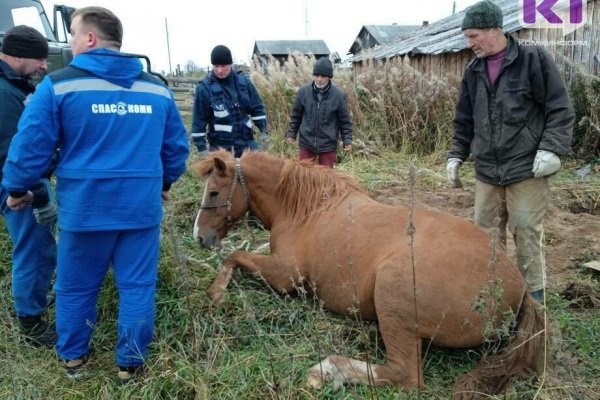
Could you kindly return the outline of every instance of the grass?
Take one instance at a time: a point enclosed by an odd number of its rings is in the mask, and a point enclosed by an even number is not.
[[[12,313],[10,241],[0,218],[0,399],[403,399],[449,399],[454,382],[479,360],[484,349],[450,349],[428,348],[424,360],[425,389],[408,392],[392,387],[347,386],[336,392],[328,385],[322,390],[309,390],[302,385],[308,368],[330,354],[340,354],[380,362],[385,361],[385,350],[374,326],[326,313],[318,300],[305,295],[281,296],[253,277],[236,271],[224,305],[216,310],[211,306],[205,292],[215,276],[224,257],[234,249],[257,249],[269,240],[267,233],[238,228],[225,240],[221,255],[201,248],[192,239],[192,224],[199,205],[203,185],[188,172],[172,189],[172,200],[166,204],[162,234],[154,341],[151,346],[147,372],[140,381],[124,386],[118,386],[113,352],[116,339],[117,294],[109,273],[98,304],[98,322],[92,343],[94,349],[89,376],[75,381],[66,378],[53,350],[33,348],[24,343],[17,331]],[[445,150],[449,144],[455,90],[445,82],[424,82],[416,72],[393,62],[357,77],[337,70],[334,81],[347,92],[355,129],[355,153],[340,159],[339,169],[354,176],[369,190],[390,186],[408,187],[410,167],[415,167],[418,185],[434,190],[445,186]],[[506,395],[507,399],[532,399],[539,390],[540,399],[595,399],[600,388],[600,314],[595,310],[573,311],[570,302],[551,292],[548,298],[548,317],[554,329],[549,374],[543,387],[530,379],[519,380]],[[309,60],[299,59],[286,67],[270,66],[268,77],[253,70],[252,77],[264,98],[270,121],[271,152],[294,158],[298,149],[284,145],[289,111],[297,88],[311,79],[312,65]],[[584,182],[568,173],[578,161],[567,159],[567,167],[555,179],[554,198],[564,196],[586,204],[600,194],[600,179],[589,177]],[[468,187],[474,183],[472,163],[467,161],[462,169],[462,179]],[[598,286],[598,277],[577,269],[577,278]]]
[[[280,296],[255,278],[236,272],[224,306],[213,310],[204,292],[216,274],[223,257],[236,248],[256,249],[268,240],[266,233],[256,231],[252,239],[242,225],[225,240],[221,256],[195,245],[191,235],[193,218],[202,192],[200,183],[189,172],[173,187],[172,200],[165,208],[157,299],[156,329],[148,363],[149,370],[141,381],[125,386],[118,386],[113,356],[117,297],[110,275],[107,280],[100,299],[98,324],[93,340],[94,353],[89,376],[75,382],[66,378],[53,350],[30,348],[19,337],[11,314],[9,245],[5,230],[1,228],[0,309],[1,317],[0,332],[0,398],[13,399],[114,399],[429,399],[449,399],[453,383],[479,360],[483,349],[452,350],[429,348],[424,361],[425,389],[408,393],[398,388],[345,387],[335,393],[330,386],[318,391],[306,389],[302,384],[307,369],[329,354],[341,354],[382,363],[386,352],[373,326],[327,313],[318,300],[304,295]],[[553,345],[553,357],[559,366],[553,367],[550,380],[542,389],[543,399],[592,399],[599,387],[600,365],[599,349],[600,317],[596,310],[574,311],[569,308],[569,302],[552,293],[549,297],[549,317],[560,336]],[[340,169],[352,172],[367,187],[402,184],[413,161],[389,152],[381,159],[354,158],[341,163]],[[416,167],[418,183],[435,188],[444,179],[443,166],[423,162]],[[523,380],[516,383],[508,399],[531,399],[538,388],[535,382]]]

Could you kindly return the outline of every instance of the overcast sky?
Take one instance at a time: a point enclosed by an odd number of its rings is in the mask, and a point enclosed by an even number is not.
[[[165,19],[168,27],[171,67],[173,71],[178,63],[183,68],[189,59],[202,68],[210,64],[210,51],[215,45],[223,44],[231,48],[235,63],[246,63],[250,60],[255,40],[288,40],[323,39],[331,52],[338,52],[343,60],[363,25],[384,25],[388,24],[419,25],[424,21],[433,22],[452,14],[453,0],[394,1],[390,0],[224,0],[194,1],[173,0],[157,2],[137,0],[57,0],[41,0],[51,20],[53,4],[63,4],[75,7],[98,5],[108,8],[120,18],[124,26],[124,36],[123,51],[142,53],[149,56],[155,70],[169,72],[169,57]],[[456,11],[461,11],[478,0],[456,0]]]

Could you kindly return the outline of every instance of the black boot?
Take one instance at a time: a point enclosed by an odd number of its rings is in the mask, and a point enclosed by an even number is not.
[[[49,324],[42,319],[41,316],[34,316],[32,317],[18,317],[18,322],[22,333],[26,336],[26,340],[34,346],[37,347],[52,347],[56,344],[57,337],[54,324]]]
[[[134,366],[126,367],[119,366],[118,378],[120,384],[126,384],[133,381],[141,375],[144,371],[144,365],[138,365]]]

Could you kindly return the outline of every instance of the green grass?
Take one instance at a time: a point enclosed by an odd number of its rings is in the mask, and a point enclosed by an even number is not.
[[[192,224],[203,186],[189,172],[172,188],[172,201],[165,207],[157,297],[156,329],[148,363],[149,370],[142,380],[123,387],[117,384],[113,352],[115,342],[117,295],[109,273],[99,304],[99,319],[92,343],[94,350],[89,377],[74,381],[66,378],[53,350],[32,348],[22,341],[14,325],[10,287],[10,246],[4,227],[0,227],[0,314],[0,399],[115,399],[433,399],[448,399],[455,381],[478,361],[484,348],[466,350],[429,348],[424,359],[425,389],[408,393],[398,388],[373,388],[366,386],[347,386],[336,392],[328,385],[322,390],[310,390],[302,386],[307,369],[329,354],[340,354],[378,362],[385,361],[385,351],[374,325],[363,325],[352,319],[336,316],[325,311],[318,300],[304,295],[284,296],[278,294],[253,277],[236,271],[223,306],[217,309],[212,308],[205,292],[215,276],[223,257],[236,248],[255,249],[269,240],[265,232],[254,231],[253,239],[242,225],[225,240],[221,255],[197,246],[192,239]],[[566,300],[550,292],[548,315],[554,329],[549,377],[541,390],[544,399],[593,399],[599,389],[600,363],[600,316],[597,310],[573,311]],[[386,153],[384,158],[355,157],[342,161],[340,169],[353,174],[369,189],[392,184],[405,186],[410,168],[415,165],[418,184],[434,189],[443,184],[445,165],[427,160],[412,160],[398,154]],[[539,383],[524,379],[514,384],[507,399],[532,399],[538,388]],[[598,284],[597,278],[579,270],[579,278]]]
[[[147,361],[148,371],[140,381],[124,386],[118,386],[113,352],[116,339],[117,294],[109,273],[98,304],[98,322],[92,343],[94,349],[89,376],[75,382],[66,378],[53,350],[33,348],[24,343],[17,331],[12,313],[10,241],[0,218],[0,399],[366,399],[449,399],[455,381],[480,359],[483,348],[461,350],[428,348],[424,358],[425,389],[409,393],[394,387],[347,386],[336,392],[328,385],[322,390],[308,390],[303,385],[307,369],[329,354],[339,354],[376,362],[385,361],[385,350],[373,326],[327,313],[318,300],[303,295],[281,296],[253,277],[236,272],[223,307],[212,308],[205,292],[216,275],[224,256],[236,248],[256,249],[268,240],[268,234],[255,231],[252,236],[241,226],[226,239],[220,255],[199,247],[192,239],[192,224],[199,205],[202,185],[190,172],[172,187],[172,200],[166,205],[162,234],[154,341]],[[417,72],[391,62],[383,66],[374,66],[355,77],[350,73],[338,71],[333,81],[346,91],[354,123],[354,154],[341,157],[338,169],[354,176],[369,190],[394,186],[408,189],[412,170],[418,185],[433,190],[445,188],[445,152],[448,147],[456,90],[445,81],[424,82]],[[600,368],[599,344],[600,318],[599,310],[573,311],[568,302],[556,293],[549,293],[548,318],[553,328],[548,375],[541,390],[539,381],[524,379],[515,383],[507,394],[506,399],[530,400],[539,392],[541,400],[598,399]],[[297,156],[297,147],[284,145],[290,108],[298,86],[311,80],[312,62],[302,58],[285,69],[272,66],[268,76],[252,71],[252,78],[264,99],[269,119],[272,153],[292,157]],[[553,198],[561,203],[581,203],[584,208],[600,196],[600,180],[594,175],[583,179],[575,178],[570,171],[580,166],[576,160],[567,160],[565,167],[554,180]],[[582,116],[595,105],[594,91],[587,91],[592,94],[577,103],[579,125],[587,129],[578,135],[578,153],[593,146],[598,119],[591,113],[586,120]],[[474,180],[472,163],[468,161],[462,168],[461,177],[467,187],[472,187]],[[598,286],[598,275],[575,269],[573,277]],[[196,157],[194,149],[190,162]]]

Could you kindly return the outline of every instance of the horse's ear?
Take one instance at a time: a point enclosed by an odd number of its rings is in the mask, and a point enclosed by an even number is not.
[[[225,176],[226,171],[227,167],[224,161],[219,157],[215,157],[214,159],[214,163],[216,168],[216,172],[221,176]]]

